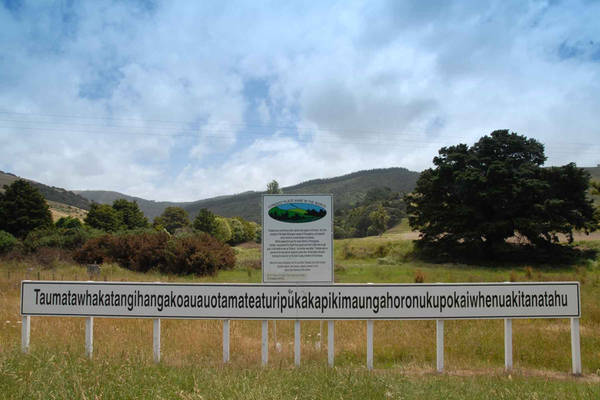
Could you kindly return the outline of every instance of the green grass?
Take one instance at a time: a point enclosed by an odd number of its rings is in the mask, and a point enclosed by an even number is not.
[[[527,399],[600,398],[600,260],[589,260],[573,266],[544,265],[540,266],[518,265],[487,267],[457,264],[429,264],[413,258],[411,241],[400,241],[387,234],[381,237],[335,241],[336,282],[414,282],[418,274],[428,282],[565,281],[580,280],[582,291],[581,344],[584,378],[574,378],[569,375],[571,366],[569,321],[565,319],[514,320],[513,324],[514,372],[509,376],[503,372],[503,322],[499,320],[449,321],[445,324],[446,374],[435,374],[435,321],[375,321],[374,372],[365,370],[365,321],[336,321],[336,368],[327,368],[326,340],[319,348],[320,336],[326,339],[326,323],[322,332],[318,321],[302,322],[302,367],[293,368],[293,321],[277,322],[277,340],[282,346],[281,352],[276,351],[272,323],[270,329],[269,367],[260,368],[260,323],[256,321],[233,321],[231,335],[232,362],[227,367],[221,364],[221,321],[164,320],[162,328],[162,362],[156,366],[152,360],[152,322],[140,319],[96,319],[94,361],[87,360],[83,355],[84,325],[81,318],[32,318],[31,351],[29,355],[20,354],[19,283],[21,279],[88,280],[85,268],[56,261],[51,269],[42,269],[23,262],[0,261],[0,397],[9,399],[100,398],[229,399],[336,398]],[[111,265],[104,265],[100,279],[119,281],[260,282],[260,249],[238,247],[236,267],[211,277],[169,276],[154,272],[139,274]],[[599,241],[579,244],[590,248],[600,248]]]
[[[438,399],[596,399],[600,396],[600,385],[571,378],[563,379],[550,379],[543,377],[530,377],[517,374],[510,376],[499,373],[473,376],[423,375],[403,374],[397,371],[388,371],[371,373],[359,368],[337,368],[331,369],[318,365],[308,365],[295,369],[286,368],[244,369],[233,367],[173,366],[140,364],[134,360],[128,360],[118,363],[103,361],[92,361],[70,354],[55,354],[51,352],[38,352],[27,357],[15,352],[0,354],[0,390],[3,398],[49,399],[53,398],[122,399],[144,398],[159,399],[397,399],[415,398]]]

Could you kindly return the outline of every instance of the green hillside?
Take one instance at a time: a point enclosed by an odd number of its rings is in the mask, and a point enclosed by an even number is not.
[[[377,187],[387,187],[396,192],[410,192],[414,187],[420,173],[401,168],[390,168],[355,172],[347,175],[325,179],[315,179],[282,189],[285,194],[332,194],[334,198],[334,208],[346,208],[363,200],[368,190]],[[245,219],[259,223],[263,192],[256,192],[252,191],[234,195],[217,197],[188,203],[166,202],[156,202],[126,195],[116,192],[84,190],[75,192],[90,200],[103,204],[111,204],[115,199],[124,198],[130,201],[135,200],[146,216],[151,219],[161,214],[164,209],[169,206],[178,206],[183,208],[193,217],[204,207],[216,214],[227,217],[241,216]]]
[[[87,199],[71,191],[61,188],[47,185],[26,179],[29,182],[38,189],[46,200],[71,206],[88,211],[90,207],[90,201]],[[13,174],[0,171],[0,191],[3,191],[3,185],[9,185],[20,177]]]
[[[396,192],[409,192],[413,189],[420,174],[403,168],[390,168],[388,169],[377,169],[357,172],[333,178],[312,180],[288,187],[282,188],[284,194],[332,194],[334,199],[334,209],[349,207],[363,200],[369,189],[380,187],[387,187]],[[201,208],[206,208],[219,215],[230,217],[239,216],[251,221],[260,222],[260,215],[262,200],[262,192],[246,192],[239,195],[203,200],[189,204],[183,207],[192,215],[196,215]]]

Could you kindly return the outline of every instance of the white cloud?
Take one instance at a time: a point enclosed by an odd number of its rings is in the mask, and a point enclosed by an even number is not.
[[[304,180],[343,174],[366,168],[401,166],[416,170],[427,168],[440,146],[472,142],[495,129],[509,128],[545,143],[550,165],[576,161],[581,165],[597,165],[600,152],[599,136],[600,82],[600,4],[574,1],[563,3],[490,1],[454,2],[353,2],[334,5],[282,3],[267,8],[251,4],[217,4],[163,1],[147,9],[140,3],[97,2],[75,3],[71,8],[32,2],[12,11],[0,6],[0,102],[0,115],[0,168],[53,185],[76,189],[109,189],[158,200],[188,200],[261,189],[273,178],[285,186]],[[257,88],[246,84],[252,81],[263,82]]]

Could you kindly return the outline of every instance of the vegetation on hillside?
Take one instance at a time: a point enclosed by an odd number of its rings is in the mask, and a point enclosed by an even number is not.
[[[386,231],[389,228],[398,224],[405,215],[405,205],[401,193],[393,192],[389,187],[376,187],[369,190],[362,201],[357,204],[341,208],[335,210],[334,227],[334,238],[342,238],[361,237],[379,235]]]
[[[418,172],[410,171],[404,168],[388,168],[361,171],[333,178],[311,180],[296,185],[280,188],[278,181],[276,189],[286,194],[332,194],[334,199],[334,209],[343,209],[350,206],[354,206],[363,201],[368,191],[375,188],[389,187],[393,192],[408,193],[413,189],[419,176]],[[261,223],[261,197],[264,192],[246,192],[228,196],[224,196],[192,202],[184,202],[180,203],[151,201],[124,195],[120,193],[101,191],[77,191],[82,195],[93,201],[103,204],[110,204],[118,198],[124,198],[130,201],[135,201],[149,219],[154,218],[162,213],[166,207],[182,207],[193,219],[203,207],[218,215],[229,218],[239,216],[246,220]]]

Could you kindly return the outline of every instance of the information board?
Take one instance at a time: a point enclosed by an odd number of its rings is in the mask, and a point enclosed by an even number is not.
[[[87,316],[145,318],[249,319],[314,319],[356,320],[375,319],[387,320],[402,319],[550,318],[580,317],[580,291],[579,282],[496,283],[422,284],[345,284],[323,285],[273,284],[207,284],[37,281],[22,281],[21,311],[22,315]]]
[[[263,204],[262,223],[263,228],[262,241],[262,270],[264,283],[333,283],[333,201],[331,195],[263,195]]]

